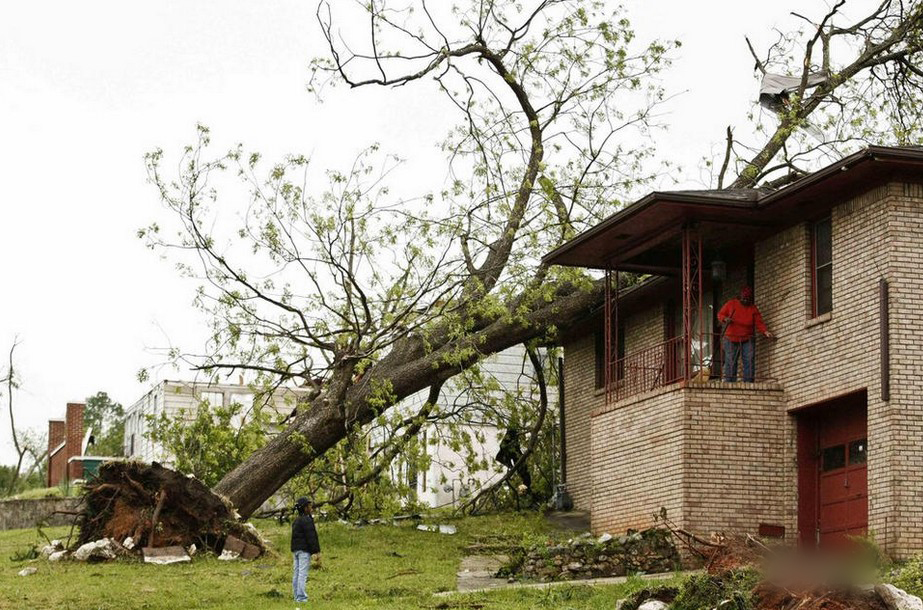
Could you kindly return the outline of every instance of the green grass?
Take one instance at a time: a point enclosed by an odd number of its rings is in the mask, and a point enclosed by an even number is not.
[[[457,567],[467,545],[477,542],[522,541],[553,534],[543,519],[533,513],[460,519],[454,522],[459,532],[453,536],[417,531],[411,523],[397,527],[383,525],[356,527],[335,523],[320,523],[318,527],[322,548],[322,569],[311,569],[308,585],[310,601],[304,608],[498,608],[613,608],[616,600],[647,584],[635,579],[623,585],[602,587],[572,585],[546,590],[510,590],[434,598],[434,592],[455,590]],[[289,527],[263,521],[257,524],[280,552],[251,562],[222,562],[213,557],[198,557],[192,563],[158,566],[135,561],[88,564],[76,562],[10,561],[10,555],[40,541],[36,530],[0,531],[0,608],[120,608],[291,608],[291,556],[288,550]],[[20,578],[16,573],[26,566],[38,567],[38,574]],[[47,528],[49,537],[66,537],[68,528]]]
[[[1,499],[11,499],[15,500],[24,499],[39,499],[53,497],[64,497],[68,495],[73,496],[77,494],[79,490],[74,485],[70,489],[70,493],[66,493],[63,487],[36,488],[26,490],[8,498],[0,498]]]

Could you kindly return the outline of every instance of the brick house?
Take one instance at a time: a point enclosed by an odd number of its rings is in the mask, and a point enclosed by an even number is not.
[[[83,477],[83,466],[79,459],[73,459],[84,455],[89,436],[84,434],[83,425],[83,418],[85,405],[81,403],[67,403],[64,419],[49,419],[47,486],[54,487],[62,483],[75,480]]]
[[[662,506],[679,527],[704,536],[713,532],[762,534],[809,547],[835,547],[852,535],[870,533],[885,551],[898,559],[923,551],[923,217],[923,148],[870,147],[776,191],[762,190],[652,192],[546,256],[547,263],[603,270],[607,279],[605,305],[564,334],[566,481],[576,508],[589,511],[595,532],[647,527]],[[754,286],[755,300],[776,340],[756,339],[756,380],[751,383],[720,381],[722,352],[715,312],[744,285]],[[625,272],[642,275],[641,281],[627,287]]]

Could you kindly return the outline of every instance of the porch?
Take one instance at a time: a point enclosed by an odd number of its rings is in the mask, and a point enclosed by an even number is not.
[[[662,387],[720,379],[726,358],[716,317],[720,305],[745,285],[754,285],[754,243],[778,229],[780,219],[769,220],[758,217],[759,190],[746,189],[741,191],[653,193],[545,257],[546,263],[594,268],[604,271],[603,339],[604,363],[601,370],[607,405]],[[665,315],[662,342],[647,344],[627,353],[621,329],[623,325],[621,301],[624,295],[654,277],[666,278],[678,289],[677,316]],[[756,382],[772,382],[771,366],[757,353]],[[735,269],[734,281],[730,281],[728,270]]]

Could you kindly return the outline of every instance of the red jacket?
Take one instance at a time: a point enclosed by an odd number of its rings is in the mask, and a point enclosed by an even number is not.
[[[767,333],[768,329],[764,323],[759,309],[754,305],[744,305],[737,298],[733,298],[724,305],[717,314],[718,321],[722,323],[726,320],[730,321],[724,335],[728,339],[733,342],[743,342],[754,336],[754,327],[761,333]]]

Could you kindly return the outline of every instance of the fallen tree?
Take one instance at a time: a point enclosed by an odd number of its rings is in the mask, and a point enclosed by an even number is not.
[[[177,178],[163,176],[160,150],[148,156],[149,176],[178,224],[179,242],[155,225],[141,232],[152,246],[194,253],[185,270],[204,281],[198,299],[215,324],[209,353],[195,360],[196,368],[218,376],[246,372],[264,386],[295,382],[312,390],[286,428],[221,480],[214,489],[247,517],[294,475],[346,435],[412,394],[438,385],[480,359],[517,343],[556,340],[561,329],[599,310],[602,285],[583,272],[548,268],[538,262],[542,255],[615,210],[623,195],[646,184],[644,138],[663,93],[653,79],[667,62],[673,44],[654,42],[639,49],[626,19],[602,14],[599,3],[574,0],[544,0],[520,11],[519,2],[481,2],[450,16],[433,11],[423,0],[414,12],[376,2],[351,7],[371,22],[370,37],[353,47],[337,32],[333,6],[322,2],[317,16],[330,45],[330,57],[314,67],[351,87],[409,87],[431,78],[459,112],[463,123],[445,142],[455,182],[440,196],[385,205],[387,162],[377,165],[364,155],[348,173],[330,172],[330,188],[316,199],[306,192],[307,159],[296,157],[276,165],[263,177],[258,154],[246,155],[239,149],[208,160],[208,132],[202,128],[198,144],[187,149]],[[888,141],[912,141],[920,131],[919,106],[910,102],[920,87],[921,5],[885,1],[870,14],[842,25],[841,2],[812,25],[806,40],[788,36],[757,62],[760,69],[795,66],[802,82],[787,98],[778,127],[757,144],[740,143],[730,129],[719,185],[728,169],[740,172],[731,186],[782,185],[805,173],[803,165],[868,137],[882,136],[881,122],[900,126]],[[233,167],[251,192],[244,225],[224,238],[217,236],[215,176]],[[821,144],[805,139],[800,130],[810,118],[827,130]],[[861,119],[876,91],[886,95],[885,109]],[[829,68],[834,74],[821,85],[808,87],[811,73]],[[846,104],[852,112],[850,121],[828,120]],[[237,242],[244,242],[246,256],[235,258]]]

